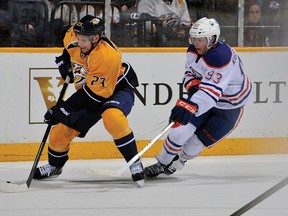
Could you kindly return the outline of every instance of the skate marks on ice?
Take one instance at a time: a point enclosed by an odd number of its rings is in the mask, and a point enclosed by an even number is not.
[[[94,172],[92,175],[87,172],[87,168],[85,165],[84,167],[80,166],[75,168],[73,164],[71,164],[64,167],[62,174],[57,177],[54,177],[43,180],[39,180],[33,179],[33,180],[29,189],[27,192],[46,191],[54,190],[58,192],[62,191],[83,190],[98,192],[103,192],[112,190],[117,189],[138,189],[136,185],[132,180],[130,172],[128,170],[119,177],[114,176],[107,172],[115,170],[115,167],[107,167],[99,168],[100,171],[97,176]],[[24,184],[30,170],[29,163],[24,162],[22,163],[18,163],[20,167],[16,167],[18,164],[12,164],[12,169],[8,169],[8,163],[6,168],[0,165],[0,171],[2,175],[0,177],[0,183],[5,183],[9,181],[16,184]],[[146,181],[146,185],[143,187],[154,187],[159,184],[154,185],[154,182],[157,182],[161,185],[166,185],[170,183],[175,183],[183,181],[181,178],[178,177],[168,176],[164,178],[160,177],[152,181],[148,180]]]
[[[25,216],[32,215],[36,212],[44,216],[57,215],[115,215],[121,216],[134,215],[142,216],[153,215],[162,215],[171,216],[176,214],[206,216],[228,216],[281,180],[288,175],[287,172],[288,156],[275,155],[277,156],[225,157],[201,157],[186,164],[185,168],[171,176],[162,175],[154,179],[146,179],[144,188],[138,188],[132,180],[128,169],[119,177],[104,175],[92,175],[87,172],[88,167],[98,167],[105,170],[117,170],[123,166],[123,160],[104,160],[68,161],[59,177],[44,181],[33,180],[28,192],[16,194],[0,193],[0,203],[1,215],[10,216],[20,215]],[[247,212],[247,216],[288,215],[287,199],[288,187],[285,187]],[[16,163],[0,163],[0,182],[25,182],[32,166],[32,162],[20,162]],[[144,158],[142,163],[145,167],[155,163],[155,159]],[[41,161],[39,165],[46,164],[46,161]]]
[[[224,157],[206,157],[187,162],[184,169],[170,176],[162,175],[152,179],[146,179],[144,188],[164,188],[173,186],[178,187],[190,187],[217,185],[255,184],[263,182],[276,182],[288,173],[280,172],[280,167],[275,164],[271,161],[265,165],[265,170],[263,170],[263,159],[254,159],[254,165],[237,168],[243,162],[242,158],[235,157],[231,160]],[[69,161],[64,168],[62,173],[59,177],[46,180],[33,180],[29,190],[78,189],[90,189],[104,191],[119,188],[136,188],[136,184],[132,181],[130,171],[126,170],[122,175],[118,177],[114,175],[124,164],[122,160],[95,160],[89,161],[85,160],[73,161]],[[31,168],[31,162],[25,162],[17,163],[12,162],[10,163],[0,163],[0,183],[10,181],[13,183],[25,182]],[[153,164],[156,159],[148,159],[144,158],[143,163],[144,167]],[[93,167],[94,173],[89,173],[89,167]],[[277,161],[283,163],[288,161],[283,161],[280,156]],[[274,157],[263,157],[270,160]],[[266,171],[270,170],[268,174]]]

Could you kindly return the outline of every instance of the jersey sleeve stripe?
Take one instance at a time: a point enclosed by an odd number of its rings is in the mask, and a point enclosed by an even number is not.
[[[201,86],[201,87],[198,88],[206,92],[212,96],[216,99],[220,98],[220,94],[219,93],[214,91],[213,89]]]
[[[215,98],[215,96],[210,94],[210,92],[205,90],[204,88],[199,88],[199,90],[207,94],[211,99],[215,101],[216,104],[219,98]]]
[[[208,93],[216,99],[217,102],[220,97],[221,97],[222,93],[222,89],[219,87],[215,85],[209,84],[211,83],[201,82],[199,86],[199,90],[200,89]]]
[[[245,82],[242,87],[241,90],[243,91],[239,91],[237,95],[234,95],[236,94],[229,96],[231,95],[223,95],[223,96],[219,102],[229,103],[235,105],[237,105],[241,103],[248,97],[251,92],[252,88],[252,85],[247,77],[246,76]]]
[[[243,91],[244,85],[242,88],[242,92],[241,92],[236,96],[238,97],[230,98],[229,99],[230,101],[234,101],[239,100],[239,97],[240,99],[243,95],[247,94],[248,90],[249,92],[250,87],[248,77],[246,80],[246,87]]]
[[[226,99],[221,98],[219,101],[219,102],[224,103],[228,103],[234,106],[236,106],[244,102],[250,94],[252,90],[252,84],[250,84],[250,86],[249,90],[244,96],[239,98],[237,102],[233,102],[228,99],[230,98]]]

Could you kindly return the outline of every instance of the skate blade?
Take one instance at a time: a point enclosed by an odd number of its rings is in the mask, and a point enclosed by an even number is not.
[[[135,182],[135,183],[138,188],[142,188],[143,187],[145,183],[144,179],[136,181]]]

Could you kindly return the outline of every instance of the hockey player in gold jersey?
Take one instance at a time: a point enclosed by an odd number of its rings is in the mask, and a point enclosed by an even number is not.
[[[121,53],[117,46],[108,38],[104,35],[104,24],[101,19],[90,15],[86,15],[77,24],[69,29],[66,34],[64,40],[64,50],[62,55],[56,58],[56,62],[59,68],[60,74],[64,80],[69,75],[71,83],[73,82],[77,90],[74,94],[69,97],[66,101],[62,101],[48,110],[44,117],[47,123],[54,125],[51,130],[49,138],[48,157],[49,164],[36,168],[34,176],[35,179],[42,179],[50,177],[55,177],[62,173],[62,169],[68,159],[69,143],[76,137],[84,137],[88,130],[101,119],[103,119],[104,127],[111,135],[117,147],[127,162],[137,154],[137,148],[133,132],[128,123],[127,116],[130,112],[134,103],[134,93],[133,89],[139,85],[137,77],[133,69],[129,63],[122,62]],[[141,188],[144,184],[144,178],[143,167],[140,159],[130,166],[133,181]]]

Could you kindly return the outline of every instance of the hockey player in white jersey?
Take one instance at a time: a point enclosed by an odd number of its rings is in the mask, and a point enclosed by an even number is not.
[[[186,89],[188,93],[188,98],[179,98],[171,112],[169,120],[175,122],[164,143],[160,155],[156,155],[157,163],[147,167],[144,170],[146,178],[151,178],[163,173],[168,175],[183,168],[185,162],[194,158],[200,154],[205,147],[210,148],[224,138],[236,128],[243,113],[243,108],[251,99],[252,84],[243,70],[241,60],[236,51],[226,44],[218,41],[220,33],[220,27],[216,20],[204,17],[193,24],[190,30],[190,45],[187,51],[187,57],[185,65],[185,72],[183,80],[183,85]]]

